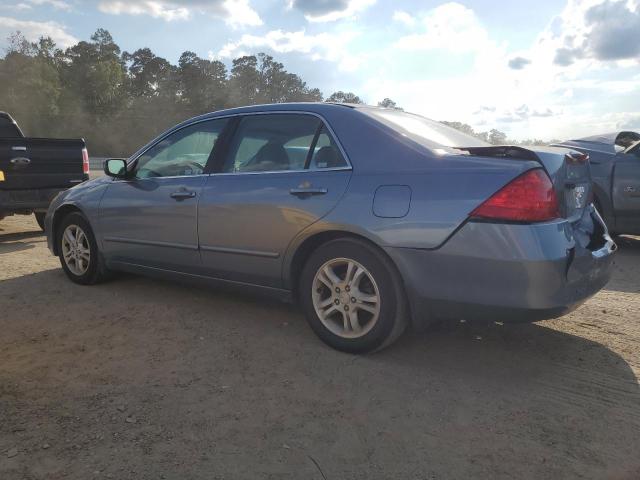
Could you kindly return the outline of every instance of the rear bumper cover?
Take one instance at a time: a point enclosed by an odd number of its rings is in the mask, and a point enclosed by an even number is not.
[[[414,325],[419,327],[438,319],[449,318],[511,322],[529,322],[558,317],[576,308],[606,285],[610,277],[616,247],[603,226],[602,240],[594,251],[580,245],[574,237],[571,225],[566,220],[532,225],[501,224],[468,222],[443,246],[435,251],[404,248],[386,248],[400,270],[410,304]]]

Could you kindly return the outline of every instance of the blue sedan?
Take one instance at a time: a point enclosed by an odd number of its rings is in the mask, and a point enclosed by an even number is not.
[[[71,281],[85,285],[98,283],[118,270],[264,293],[299,302],[313,330],[324,342],[339,350],[356,353],[370,352],[392,343],[410,324],[418,330],[439,319],[485,319],[499,321],[535,321],[565,315],[601,289],[609,279],[615,246],[593,203],[588,157],[571,149],[492,146],[431,120],[401,111],[357,105],[300,103],[254,106],[216,112],[187,120],[159,136],[128,159],[110,159],[105,162],[105,176],[85,183],[60,194],[52,203],[46,217],[47,243]]]

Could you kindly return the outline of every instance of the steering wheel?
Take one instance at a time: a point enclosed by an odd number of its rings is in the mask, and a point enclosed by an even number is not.
[[[192,166],[201,171],[203,171],[205,167],[201,164],[193,160],[189,160],[188,162],[187,160],[187,165],[188,165]]]

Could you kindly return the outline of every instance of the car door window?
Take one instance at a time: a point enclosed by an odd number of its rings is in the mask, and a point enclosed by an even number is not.
[[[313,152],[310,163],[309,168],[313,170],[318,170],[332,168],[348,167],[348,165],[341,153],[336,143],[325,127],[323,126],[319,133]]]
[[[317,117],[311,115],[297,114],[263,114],[259,115],[249,115],[241,119],[229,150],[229,154],[222,170],[225,173],[300,170],[304,169],[308,154],[321,122]]]
[[[142,179],[147,178],[183,176],[191,176],[203,174],[206,164],[218,138],[226,124],[226,119],[217,119],[194,124],[178,130],[162,140],[138,158],[136,169],[136,178]]]

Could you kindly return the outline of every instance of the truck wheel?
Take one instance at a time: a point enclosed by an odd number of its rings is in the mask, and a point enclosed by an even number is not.
[[[107,279],[110,273],[104,264],[102,256],[98,249],[96,240],[90,225],[83,215],[77,212],[73,212],[64,217],[58,227],[56,240],[61,264],[64,271],[71,281],[83,285],[90,285],[98,283]]]
[[[302,272],[300,293],[302,306],[311,328],[324,342],[335,349],[350,353],[365,353],[383,348],[395,341],[405,329],[407,312],[405,298],[400,277],[391,261],[366,242],[353,239],[338,239],[322,245],[311,255]]]
[[[46,213],[42,212],[35,212],[34,215],[37,223],[43,232],[44,230],[45,232],[45,217]]]

